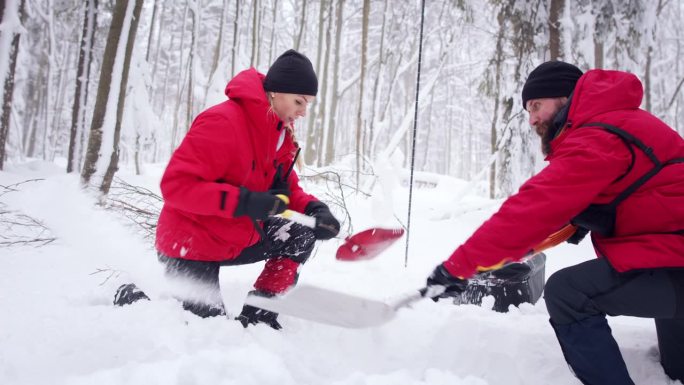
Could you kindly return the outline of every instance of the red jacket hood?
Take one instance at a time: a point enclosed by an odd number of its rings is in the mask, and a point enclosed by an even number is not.
[[[592,117],[606,112],[629,109],[637,109],[641,104],[643,93],[642,84],[634,74],[619,71],[599,70],[590,70],[579,79],[573,94],[568,119],[572,126],[577,127],[589,122]]]
[[[266,76],[252,68],[239,72],[235,77],[230,80],[225,89],[225,95],[232,100],[249,100],[267,102],[266,93],[263,89],[263,82]]]
[[[638,78],[633,74],[619,71],[605,70],[589,70],[578,81],[573,93],[567,118],[563,130],[556,138],[551,141],[551,153],[544,159],[551,160],[556,150],[570,133],[587,123],[601,119],[601,115],[609,112],[623,110],[637,110],[641,103],[643,95],[643,88]]]
[[[225,89],[225,93],[228,98],[238,104],[245,112],[246,118],[252,122],[254,131],[253,136],[262,140],[269,140],[273,141],[272,147],[270,144],[263,148],[268,148],[275,147],[276,136],[266,134],[271,128],[275,128],[280,119],[272,110],[263,86],[264,75],[253,68],[242,71],[229,81]]]

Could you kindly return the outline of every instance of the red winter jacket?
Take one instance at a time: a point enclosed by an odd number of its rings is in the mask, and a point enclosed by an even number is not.
[[[654,116],[639,108],[643,94],[641,83],[633,74],[616,71],[592,70],[583,75],[576,85],[563,131],[551,143],[551,155],[547,157],[549,165],[525,183],[516,194],[507,199],[498,211],[449,257],[444,265],[451,274],[466,278],[472,276],[476,271],[494,267],[506,261],[520,259],[547,236],[562,227],[591,204],[602,204],[610,202],[629,185],[652,168],[653,164],[642,151],[635,149],[635,162],[630,172],[623,178],[619,179],[630,167],[632,156],[628,147],[618,136],[598,127],[579,127],[588,123],[599,122],[616,126],[630,133],[652,148],[657,158],[661,161],[684,157],[684,141],[680,135]],[[598,256],[607,258],[615,269],[622,272],[634,269],[684,266],[684,233],[675,233],[684,230],[684,164],[673,164],[663,169],[618,206],[614,235],[606,238],[592,232],[592,238]]]
[[[282,164],[285,171],[291,166],[296,147],[290,134],[286,133],[284,143],[276,150],[281,134],[278,117],[272,112],[263,87],[264,75],[251,68],[240,73],[231,80],[225,90],[229,100],[205,110],[197,117],[180,145],[173,154],[162,178],[161,187],[164,203],[158,222],[156,237],[156,249],[169,257],[208,261],[217,261],[233,259],[245,248],[254,244],[259,240],[259,235],[248,216],[232,217],[238,202],[240,185],[252,191],[267,191],[272,183],[277,165]],[[298,178],[294,170],[289,177],[291,192],[289,208],[296,211],[303,212],[307,204],[315,198],[302,190],[298,183]]]

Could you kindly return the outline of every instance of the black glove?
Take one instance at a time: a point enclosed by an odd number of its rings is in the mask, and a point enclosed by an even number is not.
[[[257,192],[251,191],[241,186],[237,206],[234,212],[235,217],[246,215],[255,220],[263,220],[270,216],[279,214],[286,210],[287,206],[287,202],[280,198],[270,192]]]
[[[282,327],[277,320],[278,313],[266,310],[249,305],[244,305],[242,311],[239,316],[234,319],[239,320],[245,329],[250,325],[255,325],[261,322],[266,324],[276,330],[282,329]],[[247,295],[252,295],[268,297],[272,297],[274,295],[262,291],[254,290]]]
[[[426,288],[427,288],[426,295],[430,296],[432,300],[436,302],[441,298],[457,297],[463,292],[464,292],[467,286],[467,280],[456,277],[450,274],[444,266],[441,264],[436,267],[432,273],[427,279]],[[435,290],[439,286],[444,287],[444,291],[436,295],[432,295],[431,291]]]
[[[306,205],[305,214],[314,217],[316,220],[315,228],[313,229],[315,238],[319,240],[327,240],[333,238],[339,233],[340,228],[340,224],[330,211],[327,205],[319,201],[313,201]]]

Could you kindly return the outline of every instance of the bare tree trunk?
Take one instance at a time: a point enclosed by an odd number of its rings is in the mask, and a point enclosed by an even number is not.
[[[309,115],[308,125],[307,123],[306,145],[304,153],[305,164],[312,164],[316,158],[314,150],[315,146],[314,146],[316,134],[316,118],[322,105],[319,101],[324,98],[322,92],[320,97],[315,99]],[[326,0],[321,0],[319,7],[318,30],[318,41],[316,65],[316,72],[320,79],[322,79],[323,86],[325,86],[326,81],[320,77],[322,71],[321,64],[323,48],[324,32],[325,20],[324,16],[325,14]]]
[[[430,143],[432,115],[433,111],[434,99],[434,92],[431,92],[430,96],[430,100],[427,115],[427,119],[423,119],[427,126],[425,132],[425,137],[423,145],[424,147],[423,157],[423,161],[420,170],[426,170],[428,163],[428,156],[431,151]],[[434,149],[432,151],[434,154]]]
[[[169,76],[171,66],[167,59],[165,67],[163,78],[163,85],[161,88],[161,97],[155,98],[155,102],[157,99],[161,105],[157,108],[160,112],[160,116],[165,116],[166,109],[169,103],[168,104],[167,92],[171,76]],[[169,42],[167,50],[175,50],[175,43],[177,34],[174,33],[169,40]],[[177,8],[172,7],[172,20],[177,20]],[[154,79],[154,72],[153,77]]]
[[[275,59],[274,58],[275,53],[274,52],[276,44],[276,27],[277,23],[276,20],[277,18],[278,0],[274,0],[273,9],[272,8],[271,30],[270,45],[268,62],[269,66]]]
[[[652,111],[651,85],[651,75],[652,55],[653,51],[652,46],[649,45],[647,49],[646,58],[645,72],[644,77],[644,85],[645,105],[645,109],[650,112]]]
[[[165,25],[165,21],[164,14],[165,8],[164,6],[165,2],[161,2],[161,9],[158,11],[160,16],[159,27],[157,30],[155,41],[156,45],[154,57],[154,62],[152,65],[151,76],[151,87],[153,87],[152,85],[155,84],[154,80],[156,76],[156,73],[159,60],[159,56],[161,49],[162,44],[161,39],[161,34],[164,29]],[[149,59],[148,62],[149,65]]]
[[[42,113],[44,108],[45,91],[45,87],[41,86],[45,81],[45,71],[39,71],[37,79],[29,79],[27,83],[27,95],[30,95],[27,105],[26,117],[30,117],[25,124],[24,145],[22,146],[26,149],[25,153],[27,157],[35,157],[37,150],[37,129],[38,123],[42,118]],[[39,67],[41,68],[46,64],[39,60]]]
[[[0,32],[3,34],[8,33],[13,34],[12,40],[9,52],[9,61],[6,75],[4,79],[3,92],[2,114],[0,118],[0,171],[4,166],[4,160],[6,156],[6,144],[9,134],[10,119],[12,107],[14,84],[14,78],[19,47],[20,33],[16,31],[5,31]],[[25,0],[21,0],[17,12],[19,19],[23,19]],[[0,14],[0,21],[4,22],[5,13],[4,9],[7,5],[3,3],[3,9]]]
[[[152,49],[152,39],[154,34],[155,28],[155,24],[157,16],[159,5],[159,0],[154,0],[154,4],[153,9],[150,25],[148,36],[147,46],[145,59],[148,64],[150,60],[150,56]]]
[[[598,39],[597,36],[594,36],[594,67],[597,69],[603,69],[604,65],[604,46],[603,42]]]
[[[335,125],[337,117],[337,112],[339,101],[339,92],[338,88],[339,76],[339,69],[341,45],[343,18],[344,0],[338,0],[336,15],[335,46],[334,62],[333,67],[333,80],[331,98],[331,110],[328,117],[328,124],[325,158],[325,164],[328,165],[332,163],[335,155],[335,148],[334,144],[335,140]]]
[[[132,53],[141,12],[142,6],[144,0],[135,0],[135,3],[128,33],[125,53],[118,98],[114,136],[113,148],[109,165],[105,173],[100,189],[103,195],[107,195],[112,183],[114,175],[118,169],[119,151],[119,145],[121,128],[121,124],[127,90],[127,83]]]
[[[236,0],[236,6],[235,17],[233,27],[233,41],[232,50],[231,73],[231,77],[235,75],[236,62],[237,58],[238,44],[239,39],[238,38],[239,23],[240,5],[241,0]]]
[[[42,156],[45,161],[48,157],[48,151],[49,135],[51,128],[50,124],[51,120],[51,110],[50,105],[53,98],[53,93],[52,80],[55,69],[55,64],[54,53],[56,42],[54,42],[54,19],[53,21],[54,13],[54,4],[52,0],[48,0],[47,7],[48,8],[46,21],[47,25],[48,58],[46,75],[47,79],[45,84],[46,88],[46,104],[44,118],[44,127],[42,145]]]
[[[362,134],[364,122],[363,121],[363,107],[364,85],[366,71],[367,59],[368,29],[370,6],[370,0],[364,0],[363,5],[361,49],[361,68],[358,106],[356,124],[356,188],[358,192],[360,182],[361,164],[361,158],[363,154]]]
[[[562,58],[561,34],[561,30],[560,16],[564,6],[564,0],[551,0],[549,8],[549,18],[548,22],[549,32],[549,46],[550,60],[558,60]]]
[[[306,13],[308,1],[307,0],[303,0],[303,4],[302,5],[300,21],[299,30],[295,43],[294,49],[298,51],[299,51],[301,44],[302,38],[304,34],[304,28],[306,21]],[[322,3],[321,6],[323,5]]]
[[[188,72],[185,69],[182,58],[179,67],[179,71],[176,102],[174,110],[172,111],[174,119],[173,122],[170,153],[172,153],[179,139],[179,112],[181,108],[181,101],[183,93],[183,89],[185,78],[183,74]],[[188,4],[186,3],[183,14],[183,24],[180,45],[180,52],[183,52],[183,50],[185,39],[185,33],[189,8]]]
[[[85,160],[81,175],[82,183],[85,185],[89,184],[92,175],[96,172],[97,164],[102,143],[103,127],[111,87],[112,75],[117,54],[117,50],[123,27],[123,23],[125,18],[128,0],[117,0],[116,4],[114,8],[101,68],[95,106],[93,114]],[[119,90],[123,92],[126,90]]]
[[[371,113],[369,129],[370,144],[369,145],[369,155],[372,159],[374,157],[375,143],[375,136],[374,127],[375,129],[376,115],[379,113],[378,108],[379,104],[378,99],[379,96],[378,91],[380,83],[380,80],[383,74],[383,70],[385,62],[385,48],[386,28],[386,24],[388,5],[389,0],[384,0],[384,5],[380,41],[379,52],[378,50],[379,58],[377,73],[374,80],[372,99]]]
[[[253,0],[253,14],[252,37],[252,51],[250,59],[250,66],[255,68],[258,64],[259,37],[258,12],[259,14],[259,0]]]
[[[85,3],[84,10],[84,19],[77,67],[76,86],[72,110],[72,124],[71,124],[67,166],[67,173],[73,172],[76,168],[76,157],[81,154],[77,154],[76,149],[79,135],[82,130],[82,125],[85,106],[89,71],[88,70],[92,58],[91,53],[93,42],[93,35],[95,27],[94,20],[96,14],[97,0],[89,0]]]
[[[324,152],[323,143],[326,130],[325,121],[327,116],[326,111],[328,103],[328,88],[327,83],[330,58],[332,54],[331,44],[332,27],[333,29],[332,18],[334,3],[332,0],[329,4],[328,16],[328,26],[326,32],[326,52],[324,60],[322,82],[323,82],[321,98],[320,97],[321,107],[318,118],[320,126],[320,130],[317,138],[317,142],[315,150],[316,160],[318,167],[322,166]]]
[[[502,65],[504,60],[503,45],[506,24],[505,15],[506,15],[505,6],[502,6],[497,18],[499,24],[499,28],[496,41],[495,66],[494,104],[493,115],[490,130],[490,154],[496,153],[497,149],[498,136],[497,129],[501,87],[501,79]],[[493,162],[490,168],[489,182],[490,198],[495,198],[496,194],[496,162]]]
[[[219,63],[222,55],[223,48],[224,28],[226,15],[226,11],[228,4],[228,0],[223,0],[223,5],[221,14],[220,23],[219,34],[217,40],[213,57],[211,69],[209,73],[209,82],[207,85],[205,93],[205,105],[206,103],[206,97],[213,78],[218,68]]]
[[[189,59],[188,64],[188,82],[187,97],[186,120],[185,127],[190,127],[194,114],[194,89],[195,85],[194,78],[194,72],[195,58],[197,54],[197,40],[199,32],[200,14],[201,9],[198,3],[196,8],[191,8],[190,10],[192,14],[192,27]]]
[[[35,86],[42,83],[39,77],[34,79],[28,79],[26,85],[28,98],[26,101],[26,109],[25,113],[28,118],[24,120],[23,135],[23,142],[22,146],[24,149],[24,154],[29,157],[33,157],[34,146],[29,142],[33,135],[35,125],[33,124],[35,121],[40,109],[40,102],[42,95],[42,89],[44,88]]]
[[[58,92],[53,106],[52,127],[53,128],[50,134],[49,149],[47,160],[54,161],[54,158],[57,146],[57,142],[61,131],[61,111],[63,110],[64,98],[65,92]],[[63,52],[62,59],[58,67],[57,90],[65,90],[66,84],[67,73],[72,66],[71,60],[75,55],[75,53],[69,52],[72,45],[65,45],[63,48]]]

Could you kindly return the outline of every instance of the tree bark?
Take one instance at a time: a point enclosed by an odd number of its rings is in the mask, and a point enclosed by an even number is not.
[[[259,37],[258,12],[259,14],[259,0],[253,0],[253,7],[252,38],[252,51],[250,59],[250,66],[255,68],[258,64]]]
[[[303,1],[300,20],[299,26],[299,30],[295,44],[294,49],[298,51],[299,51],[304,33],[304,28],[306,21],[306,11],[308,2],[307,0],[303,0]]]
[[[274,53],[276,38],[275,39],[276,33],[277,18],[278,12],[277,13],[278,5],[278,0],[274,0],[273,9],[272,8],[271,30],[270,43],[268,63],[269,65],[275,60],[274,57],[275,53]]]
[[[375,135],[374,128],[375,130],[376,117],[378,114],[379,100],[378,102],[379,95],[378,91],[380,84],[380,80],[383,75],[383,70],[385,62],[385,50],[386,28],[386,24],[388,5],[389,0],[384,0],[384,5],[381,32],[380,44],[378,52],[379,58],[379,62],[377,68],[377,75],[375,76],[372,94],[372,102],[369,129],[370,144],[368,149],[370,158],[374,158],[375,142]]]
[[[233,25],[233,41],[232,50],[231,73],[231,77],[235,75],[236,62],[237,58],[238,42],[239,41],[238,36],[239,24],[240,4],[241,0],[236,0],[236,6],[235,17]]]
[[[599,40],[595,35],[594,38],[594,67],[597,69],[603,69],[604,65],[604,46],[603,42]]]
[[[183,90],[185,79],[184,73],[187,73],[187,69],[185,69],[182,58],[179,67],[179,71],[176,100],[174,110],[172,111],[174,119],[173,118],[172,136],[169,154],[173,153],[174,150],[179,139],[179,115],[181,108],[181,102],[183,95]],[[185,33],[189,8],[188,4],[186,3],[183,14],[183,24],[180,43],[180,52],[183,52],[183,50],[185,39]]]
[[[86,101],[87,89],[90,63],[92,59],[91,51],[93,46],[94,20],[96,14],[97,0],[89,0],[85,3],[84,10],[84,19],[77,67],[76,86],[72,108],[72,117],[67,164],[67,173],[71,173],[77,168],[76,161],[80,154],[77,153],[78,139],[82,129],[82,124]]]
[[[165,23],[164,12],[166,8],[164,6],[165,2],[162,2],[160,11],[158,11],[160,16],[159,28],[157,28],[156,39],[155,37],[156,44],[154,58],[154,63],[152,64],[151,77],[151,81],[150,81],[152,89],[154,89],[155,80],[156,74],[161,48],[161,36],[163,29],[164,31]],[[149,61],[148,59],[148,64],[150,64]],[[152,95],[152,92],[149,93]]]
[[[307,127],[306,142],[304,153],[304,159],[306,164],[311,164],[316,160],[315,151],[316,125],[317,117],[321,108],[323,108],[320,100],[324,98],[322,92],[319,97],[315,99],[314,103],[310,111]],[[324,79],[320,77],[322,71],[321,66],[323,51],[324,32],[325,20],[324,16],[325,14],[326,0],[321,0],[319,7],[318,30],[318,40],[316,66],[316,72],[320,79]],[[325,86],[325,81],[323,81],[323,86]]]
[[[154,4],[153,9],[150,25],[148,36],[147,46],[145,59],[148,64],[150,60],[150,56],[152,49],[152,41],[154,33],[156,20],[159,6],[159,0],[154,0]]]
[[[501,69],[504,59],[503,44],[506,27],[506,7],[503,5],[497,17],[499,26],[496,43],[495,62],[495,67],[494,104],[493,115],[490,130],[490,153],[493,154],[497,152],[498,133],[497,128],[501,87]],[[490,168],[489,182],[490,198],[495,198],[496,194],[496,162],[493,162]]]
[[[13,34],[12,40],[9,53],[9,63],[3,86],[3,93],[2,114],[0,118],[0,171],[4,166],[4,162],[6,155],[6,145],[9,134],[10,118],[11,114],[14,85],[14,78],[21,34],[15,31],[3,31],[2,33],[9,33]],[[17,11],[17,15],[21,21],[24,12],[25,0],[21,0]],[[4,9],[7,5],[3,4],[3,9],[0,15],[0,21],[4,22],[5,14]]]
[[[199,15],[201,5],[198,3],[196,8],[191,8],[190,11],[192,15],[192,28],[189,59],[188,64],[188,82],[187,93],[186,118],[185,127],[190,127],[194,114],[194,108],[195,68],[195,64],[197,53],[197,41],[199,32],[200,14]]]
[[[646,61],[644,79],[644,86],[645,106],[645,110],[651,112],[652,110],[651,85],[652,81],[651,80],[651,72],[652,56],[653,50],[650,44],[647,48],[646,57]]]
[[[561,28],[560,18],[564,5],[564,0],[551,0],[549,8],[549,18],[548,22],[549,32],[549,46],[550,60],[558,60],[562,58],[561,41]]]
[[[330,58],[332,55],[331,42],[331,38],[333,26],[332,21],[332,17],[334,6],[334,1],[330,1],[328,13],[328,24],[326,32],[326,52],[323,65],[323,83],[321,97],[321,107],[318,118],[319,122],[319,129],[317,137],[316,136],[317,141],[314,154],[316,160],[317,166],[321,167],[323,162],[324,140],[326,129],[325,124],[328,101],[328,75]]]
[[[116,117],[116,122],[114,132],[113,148],[109,165],[104,176],[100,189],[103,195],[107,195],[111,186],[115,174],[118,169],[119,153],[119,145],[121,128],[121,124],[127,90],[127,83],[131,58],[142,7],[144,0],[135,0],[133,13],[128,33],[125,53],[118,98]]]
[[[359,92],[359,98],[356,123],[356,188],[358,193],[360,181],[361,165],[361,161],[363,149],[362,136],[363,127],[364,123],[363,118],[363,109],[364,83],[366,70],[367,60],[368,30],[370,7],[370,0],[364,0],[363,4],[362,19],[361,53],[361,68]]]
[[[85,185],[89,184],[92,176],[96,171],[100,151],[102,143],[103,127],[111,87],[112,75],[117,54],[117,50],[122,31],[128,0],[117,0],[113,13],[102,63],[98,85],[98,90],[91,124],[87,150],[84,164],[81,175],[82,183]]]
[[[337,113],[339,102],[339,91],[338,89],[341,42],[343,19],[344,0],[338,0],[336,15],[335,46],[333,69],[333,80],[331,98],[331,110],[328,116],[328,129],[326,137],[325,165],[331,164],[335,155],[335,149],[334,145],[335,141],[335,124],[337,117]]]

